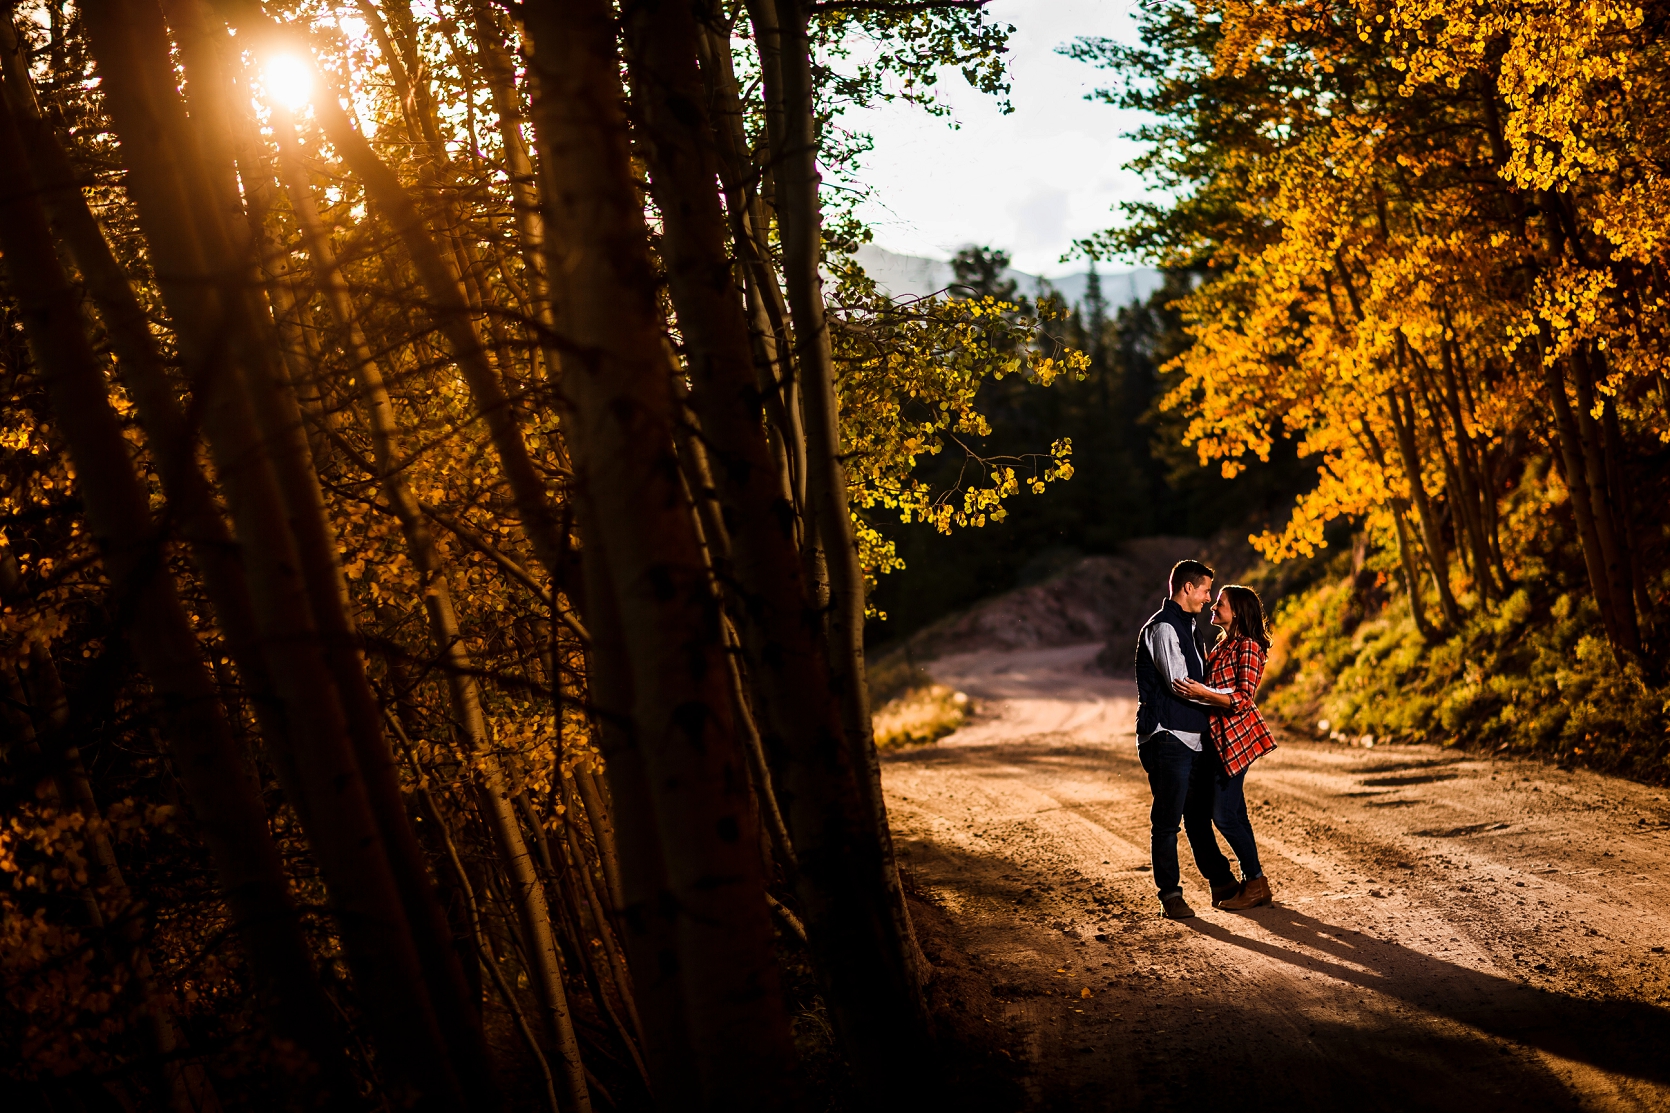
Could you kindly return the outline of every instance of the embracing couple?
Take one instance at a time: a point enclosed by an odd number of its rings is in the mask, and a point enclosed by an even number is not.
[[[1269,904],[1273,895],[1261,867],[1244,797],[1244,782],[1250,763],[1276,746],[1254,702],[1270,641],[1259,596],[1251,588],[1226,585],[1212,604],[1213,569],[1197,560],[1183,560],[1172,569],[1169,581],[1170,599],[1145,625],[1139,637],[1135,667],[1139,696],[1137,732],[1140,759],[1152,786],[1152,870],[1166,918],[1185,919],[1196,914],[1183,897],[1177,846],[1179,826],[1186,830],[1196,864],[1210,885],[1213,907],[1237,911]],[[1203,660],[1195,636],[1195,617],[1209,604],[1219,638]],[[1214,835],[1214,823],[1238,858],[1243,878],[1238,882]]]

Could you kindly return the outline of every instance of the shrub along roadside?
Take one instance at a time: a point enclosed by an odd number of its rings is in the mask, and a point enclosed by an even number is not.
[[[1539,561],[1528,561],[1515,590],[1500,604],[1481,608],[1468,598],[1469,616],[1458,631],[1430,645],[1424,644],[1410,614],[1407,595],[1384,596],[1385,574],[1370,565],[1353,573],[1350,553],[1341,553],[1327,564],[1328,575],[1277,606],[1271,655],[1261,700],[1267,714],[1301,733],[1371,735],[1381,741],[1427,742],[1576,764],[1653,783],[1670,783],[1670,737],[1666,734],[1670,688],[1633,664],[1620,668],[1606,644],[1593,604]]]
[[[943,685],[934,684],[926,687],[914,689],[888,702],[874,713],[873,720],[877,748],[883,750],[932,742],[955,731],[967,721],[971,703],[965,694]]]

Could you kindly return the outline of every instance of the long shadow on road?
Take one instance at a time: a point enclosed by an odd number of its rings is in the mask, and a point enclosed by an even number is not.
[[[1009,1014],[1027,1029],[1032,1110],[1193,1110],[1218,1106],[1245,1110],[1480,1113],[1577,1109],[1581,1106],[1557,1070],[1530,1048],[1662,1086],[1670,1070],[1655,1054],[1670,1044],[1670,1015],[1640,1002],[1574,998],[1465,968],[1280,907],[1253,914],[1267,931],[1249,939],[1253,925],[1200,916],[1172,929],[1113,930],[1105,942],[1072,936],[1013,910],[1017,892],[1049,875],[1000,851],[982,854],[926,840],[904,839],[911,873],[951,897],[948,927],[960,948],[985,956],[970,973],[1008,1001]],[[1061,965],[1096,989],[1095,1006],[1075,1014],[1062,999]],[[1125,953],[1169,968],[1165,977],[1105,971],[1103,962]],[[1323,989],[1324,978],[1375,992],[1360,1004]],[[1192,935],[1215,951],[1177,947]]]
[[[1145,834],[1146,786],[1130,755],[1053,731],[998,744],[931,747],[888,756],[897,792],[935,819],[925,828],[906,823],[899,837],[912,873],[946,901],[948,930],[960,947],[981,956],[968,973],[997,992],[990,1016],[1010,1022],[1025,1039],[1026,1085],[1033,1110],[1243,1110],[1454,1111],[1663,1108],[1670,1081],[1670,1011],[1620,992],[1563,978],[1567,993],[1523,982],[1499,968],[1480,970],[1395,942],[1376,916],[1346,928],[1282,905],[1238,917],[1209,913],[1180,925],[1159,921],[1148,891],[1082,828],[1053,818],[1072,811],[1123,843]],[[1506,826],[1493,821],[1454,826],[1464,811],[1434,829],[1405,832],[1396,824],[1289,834],[1320,856],[1346,862],[1376,856],[1403,837],[1456,837]],[[1331,799],[1340,775],[1397,781],[1384,787],[1416,788],[1458,779],[1460,759],[1408,754],[1341,767],[1331,752],[1318,799]],[[1489,953],[1500,955],[1536,922],[1506,907]],[[1441,928],[1474,937],[1448,918],[1411,909],[1429,935]],[[1288,781],[1314,764],[1303,750],[1277,771]],[[1342,806],[1315,817],[1326,821],[1354,815]],[[1075,1001],[1077,985],[1090,986],[1094,996]]]
[[[1666,1074],[1650,1053],[1667,1045],[1663,1011],[1629,1003],[1579,1001],[1453,965],[1281,908],[1258,910],[1258,922],[1289,946],[1247,937],[1203,917],[1184,922],[1201,936],[1272,958],[1294,969],[1291,990],[1238,964],[1178,954],[1174,933],[1151,938],[1115,932],[1106,943],[1080,940],[991,906],[1023,885],[1028,865],[1001,853],[979,854],[927,840],[905,839],[913,875],[957,896],[965,912],[946,918],[959,945],[987,956],[974,975],[1007,1000],[1027,1032],[1030,1110],[1061,1111],[1230,1109],[1367,1113],[1483,1113],[1577,1109],[1573,1094],[1544,1060],[1507,1045],[1515,1042],[1653,1081]],[[1132,949],[1188,967],[1184,975],[1150,980],[1127,974],[1097,989],[1097,1007],[1080,1014],[1067,1010],[1055,968],[1064,965],[1093,977],[1104,958]],[[1318,1005],[1301,976],[1327,975],[1419,1007],[1403,1011]]]
[[[1670,1083],[1670,1011],[1640,1001],[1579,998],[1447,962],[1404,946],[1330,924],[1289,908],[1276,906],[1249,914],[1266,932],[1306,949],[1296,950],[1243,935],[1203,918],[1186,922],[1197,933],[1291,965],[1397,998],[1427,1011],[1481,1031],[1607,1071],[1661,1084]]]

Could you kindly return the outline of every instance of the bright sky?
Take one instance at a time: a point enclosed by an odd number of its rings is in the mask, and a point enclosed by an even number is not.
[[[881,247],[901,253],[946,258],[968,243],[979,242],[1010,251],[1018,270],[1050,276],[1084,270],[1084,262],[1059,263],[1074,239],[1113,225],[1115,204],[1144,195],[1141,179],[1120,167],[1137,153],[1137,145],[1121,137],[1136,126],[1136,115],[1082,98],[1095,87],[1108,85],[1106,72],[1055,53],[1056,47],[1084,34],[1135,40],[1134,0],[995,0],[988,9],[994,19],[1014,24],[1010,57],[1014,113],[1002,116],[994,99],[974,91],[954,70],[941,76],[940,88],[958,126],[909,106],[895,105],[845,115],[844,125],[874,135],[875,145],[858,177],[874,187],[876,199],[859,209]]]

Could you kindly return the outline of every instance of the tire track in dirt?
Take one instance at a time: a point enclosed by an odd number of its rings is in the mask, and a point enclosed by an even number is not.
[[[1661,790],[1591,774],[1422,747],[1343,748],[1289,740],[1253,768],[1247,794],[1278,906],[1241,915],[1211,911],[1202,880],[1185,865],[1185,887],[1200,916],[1178,924],[1159,918],[1147,861],[1148,789],[1133,740],[1134,686],[1083,671],[1099,646],[948,657],[928,668],[982,702],[980,719],[937,744],[888,756],[883,771],[891,816],[914,887],[943,910],[972,973],[987,984],[1002,1013],[983,1020],[1012,1034],[1026,1056],[1024,1083],[1032,1109],[1167,1109],[1219,1100],[1257,1109],[1670,1109],[1670,923],[1665,922],[1670,813]]]

